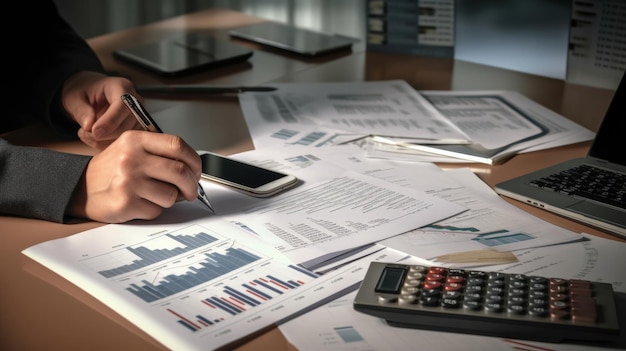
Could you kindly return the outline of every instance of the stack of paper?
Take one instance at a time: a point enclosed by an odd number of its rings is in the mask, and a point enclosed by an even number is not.
[[[320,146],[374,136],[367,144],[368,156],[432,162],[473,162],[489,164],[501,163],[520,152],[553,147],[591,140],[594,133],[515,92],[500,91],[417,91],[401,80],[352,83],[282,83],[272,84],[279,89],[271,93],[248,93],[241,95],[240,102],[257,148],[280,143],[287,145],[313,145]]]

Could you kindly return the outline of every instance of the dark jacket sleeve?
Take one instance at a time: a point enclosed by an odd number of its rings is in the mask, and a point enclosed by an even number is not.
[[[69,154],[41,148],[10,145],[6,140],[0,139],[0,213],[12,215],[42,219],[57,222],[64,222],[68,219],[65,214],[66,207],[90,159],[88,156]]]
[[[67,118],[60,102],[60,90],[65,80],[73,74],[84,70],[104,72],[99,59],[87,44],[60,16],[53,1],[10,1],[3,12],[5,18],[1,25],[10,49],[3,56],[8,62],[4,65],[7,69],[3,101],[3,111],[0,115],[0,133],[38,120],[43,121],[61,136],[76,138],[77,125]],[[90,157],[56,152],[41,148],[17,146],[0,139],[0,213],[62,222],[66,220],[65,211],[73,192],[85,169]],[[15,20],[9,21],[10,16],[15,16]]]
[[[43,120],[59,134],[68,137],[75,137],[78,126],[66,117],[60,102],[60,91],[65,80],[79,71],[91,71],[104,72],[101,62],[83,38],[81,38],[59,14],[54,2],[43,0],[15,1],[8,7],[18,7],[8,13],[23,13],[27,16],[17,16],[28,19],[29,30],[22,29],[14,30],[9,27],[3,32],[13,34],[7,36],[12,49],[9,55],[3,55],[10,63],[4,67],[10,67],[9,78],[10,104],[2,104],[13,110],[13,113],[2,117],[28,123],[37,120]],[[1,26],[7,26],[6,20]]]

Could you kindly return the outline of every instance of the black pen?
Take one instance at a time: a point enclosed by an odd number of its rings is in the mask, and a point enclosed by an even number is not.
[[[144,130],[159,133],[164,133],[159,127],[154,120],[147,111],[142,105],[137,98],[130,94],[123,94],[121,97],[122,100],[137,120],[142,126]],[[210,211],[215,214],[214,210],[208,199],[206,194],[200,183],[198,181],[198,199],[207,206]]]
[[[138,93],[193,93],[216,94],[236,94],[246,92],[268,92],[278,90],[274,87],[260,86],[224,86],[202,85],[195,85],[191,84],[189,85],[137,85],[135,88]]]

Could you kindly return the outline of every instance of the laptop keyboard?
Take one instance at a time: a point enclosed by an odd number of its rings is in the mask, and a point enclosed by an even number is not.
[[[537,187],[548,190],[576,196],[597,201],[621,208],[626,210],[626,175],[603,169],[587,165],[582,165],[545,177],[531,181],[530,184]]]

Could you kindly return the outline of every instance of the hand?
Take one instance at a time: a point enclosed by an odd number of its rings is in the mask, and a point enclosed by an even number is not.
[[[68,207],[68,214],[108,223],[120,223],[135,219],[153,219],[159,216],[164,208],[170,208],[175,202],[185,199],[191,202],[197,198],[197,188],[201,173],[201,161],[196,151],[179,137],[174,135],[139,131],[127,131],[102,152],[94,156],[88,165],[81,181]]]
[[[62,93],[62,105],[68,113],[80,126],[78,133],[79,138],[86,144],[100,150],[105,148],[121,135],[124,131],[132,129],[141,129],[140,125],[124,105],[120,98],[122,94],[127,93],[136,94],[133,84],[127,78],[107,76],[96,72],[83,71],[73,75],[64,83]]]

